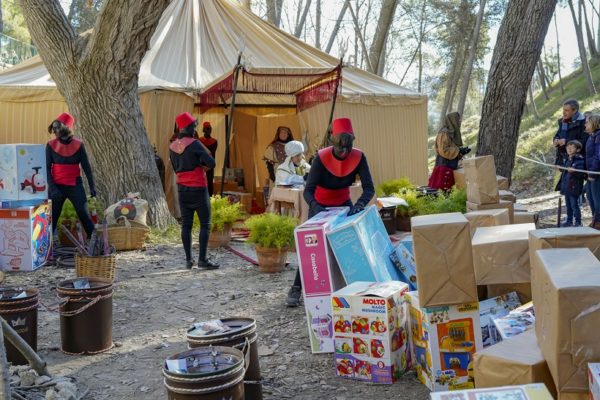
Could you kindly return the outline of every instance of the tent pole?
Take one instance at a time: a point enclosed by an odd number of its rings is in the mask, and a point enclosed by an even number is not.
[[[233,82],[233,92],[230,110],[229,111],[229,117],[226,124],[226,134],[225,153],[225,157],[222,170],[221,185],[220,195],[223,196],[224,189],[224,185],[226,169],[229,163],[229,151],[231,132],[232,129],[233,113],[235,109],[235,103],[237,91],[237,86],[239,74],[241,67],[241,60],[242,54],[241,51],[238,55],[237,62],[235,68]]]
[[[322,143],[321,148],[329,147],[329,141],[331,130],[331,126],[335,109],[339,84],[340,79],[341,81],[341,73],[343,60],[340,59],[338,83],[334,92],[332,102],[327,128]]]

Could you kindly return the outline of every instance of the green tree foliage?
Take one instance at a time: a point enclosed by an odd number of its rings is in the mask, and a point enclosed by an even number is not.
[[[103,1],[104,0],[72,0],[67,17],[70,23],[73,27],[76,33],[81,33],[93,28],[100,11]]]
[[[3,33],[4,34],[27,44],[31,44],[31,38],[27,29],[24,18],[19,6],[13,1],[6,1],[2,1]]]

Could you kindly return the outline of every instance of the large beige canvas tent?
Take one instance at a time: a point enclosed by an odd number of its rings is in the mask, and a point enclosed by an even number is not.
[[[305,43],[267,23],[232,0],[174,0],[164,12],[142,63],[139,78],[140,102],[150,140],[156,146],[168,169],[167,196],[171,200],[172,180],[168,158],[168,140],[172,132],[175,115],[184,111],[192,112],[202,121],[211,121],[214,135],[219,140],[218,165],[224,160],[225,121],[231,98],[221,96],[223,104],[212,104],[210,109],[203,102],[204,96],[231,76],[240,51],[245,71],[260,75],[278,76],[282,85],[287,85],[285,76],[328,74],[339,65],[339,60]],[[341,90],[338,94],[334,117],[351,117],[357,137],[355,145],[366,153],[375,182],[406,176],[419,184],[425,184],[427,176],[427,98],[357,68],[343,67],[341,74]],[[238,83],[240,91],[236,100],[231,145],[231,167],[245,168],[246,189],[251,192],[264,181],[267,171],[260,158],[266,144],[275,134],[275,127],[284,124],[292,126],[294,136],[308,144],[308,153],[312,154],[320,144],[329,120],[331,100],[301,110],[295,106],[297,97],[292,94],[252,93],[252,82],[242,77]],[[60,112],[66,111],[67,107],[40,58],[34,57],[0,74],[0,132],[4,143],[18,142],[43,143],[48,139],[47,126]]]

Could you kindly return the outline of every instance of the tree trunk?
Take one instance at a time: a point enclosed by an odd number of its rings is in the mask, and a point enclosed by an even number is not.
[[[586,79],[586,81],[589,95],[595,95],[596,91],[590,69],[587,57],[583,35],[583,32],[581,20],[581,6],[579,9],[579,23],[576,15],[572,0],[568,0],[569,5],[574,23],[579,51],[582,67],[583,73]]]
[[[0,399],[11,399],[10,375],[9,366],[6,355],[6,350],[4,342],[4,337],[3,333],[2,324],[0,324],[0,382]]]
[[[546,79],[545,71],[543,63],[541,57],[538,61],[537,68],[540,84],[544,96],[546,100],[549,100],[549,96],[547,92]]]
[[[352,5],[348,3],[349,7],[353,20],[355,28],[355,34],[359,41],[363,52],[363,56],[367,54],[367,47],[364,38],[362,34],[357,16],[354,11]],[[364,57],[367,63],[367,68],[369,72],[373,72],[373,67],[368,57]],[[357,52],[355,52],[356,60],[358,57]]]
[[[562,80],[561,67],[560,47],[559,34],[557,24],[556,13],[554,13],[554,23],[556,32],[557,44],[557,69],[559,80],[559,84],[561,89],[561,93],[563,96],[565,92],[563,82]]]
[[[446,81],[446,90],[442,107],[440,114],[440,122],[444,120],[445,115],[448,113],[451,106],[454,88],[456,87],[458,78],[460,71],[459,67],[461,63],[460,62],[460,49],[457,49],[456,56],[453,58],[452,63],[450,68],[450,72],[447,76]]]
[[[469,52],[462,78],[460,94],[457,110],[462,117],[464,115],[464,111],[473,65],[478,45],[481,28],[481,24],[485,13],[485,8],[486,0],[480,0],[479,10],[477,16],[475,25],[469,45]]]
[[[340,27],[346,11],[348,8],[349,0],[345,0],[339,15],[336,21],[331,34],[329,40],[325,49],[325,52],[329,53],[337,36]]]
[[[387,39],[391,28],[398,3],[398,0],[383,0],[373,40],[369,52],[369,56],[370,64],[372,68],[371,72],[381,76],[383,75],[385,64],[385,54]]]
[[[527,90],[532,78],[556,4],[556,0],[510,0],[499,30],[490,68],[483,104],[479,130],[477,155],[494,155],[498,174],[510,178],[514,164],[520,123],[526,101]]]
[[[315,22],[315,47],[319,49],[321,49],[321,0],[316,0]]]
[[[311,2],[311,0],[307,0],[303,11],[294,31],[294,36],[298,38],[300,38],[300,36],[304,28],[306,20],[307,15],[310,8]]]
[[[529,86],[528,92],[531,106],[532,106],[533,114],[536,120],[540,121],[540,116],[538,112],[537,108],[533,94],[533,80]]]
[[[146,133],[140,108],[137,87],[140,64],[161,15],[170,1],[166,0],[106,0],[93,33],[85,37],[77,36],[69,24],[58,0],[19,0],[31,35],[48,70],[76,120],[75,131],[86,142],[94,173],[99,197],[104,204],[111,204],[119,200],[128,192],[139,191],[149,204],[149,215],[151,223],[161,228],[172,222],[154,159],[153,151]]]
[[[587,11],[583,0],[580,0],[579,5],[581,11],[582,8],[584,14],[583,19],[585,22],[588,45],[590,56],[593,61],[597,61],[599,57],[598,50],[597,52],[594,36],[588,20]],[[581,15],[580,17],[580,24],[581,22]]]
[[[280,27],[281,21],[281,13],[283,0],[266,0],[267,18],[269,22],[277,27]]]

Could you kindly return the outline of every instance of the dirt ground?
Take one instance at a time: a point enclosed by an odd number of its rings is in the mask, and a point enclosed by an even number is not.
[[[263,274],[248,262],[225,250],[212,252],[222,268],[214,271],[185,270],[183,251],[179,244],[148,245],[145,251],[125,252],[118,255],[118,273],[113,302],[113,339],[116,345],[112,350],[95,356],[72,356],[61,353],[59,314],[40,307],[38,343],[39,354],[47,361],[51,374],[74,377],[79,385],[90,389],[86,399],[166,399],[161,370],[162,364],[167,357],[187,349],[185,338],[186,329],[194,322],[215,318],[238,316],[256,318],[262,355],[260,361],[265,399],[327,399],[388,398],[412,400],[428,400],[428,390],[418,382],[412,373],[390,386],[376,386],[335,377],[332,355],[311,355],[304,308],[289,309],[284,306],[284,299],[297,267],[295,253],[289,256],[290,265],[281,274]],[[32,273],[7,274],[4,285],[30,285],[39,289],[43,303],[51,308],[57,304],[55,286],[62,280],[74,277],[74,269],[46,266]],[[540,212],[544,226],[555,224],[557,196],[548,196],[524,201],[530,209]]]

